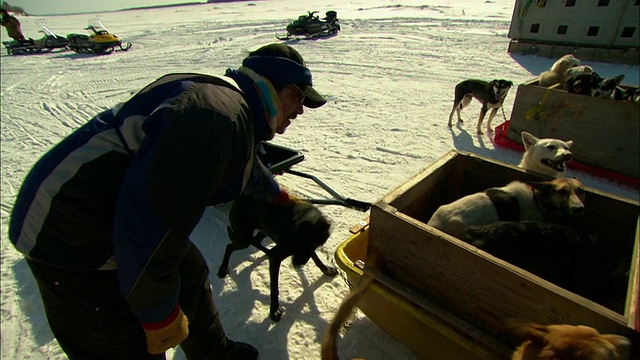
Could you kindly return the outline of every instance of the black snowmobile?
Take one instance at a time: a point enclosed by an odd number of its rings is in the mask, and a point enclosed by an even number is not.
[[[338,20],[336,11],[331,10],[326,12],[326,18],[321,19],[316,15],[318,11],[309,11],[307,15],[302,15],[296,20],[290,23],[286,28],[287,34],[276,34],[276,38],[280,40],[301,39],[309,39],[329,36],[337,34],[340,29],[340,25]]]
[[[114,34],[111,34],[98,19],[91,19],[89,25],[84,29],[91,31],[91,35],[79,34],[68,34],[67,37],[70,43],[69,45],[70,49],[77,53],[96,54],[109,54],[115,51],[126,51],[130,49],[132,45],[129,41],[123,45],[122,40]]]
[[[55,49],[67,49],[69,45],[69,40],[65,37],[55,34],[45,26],[43,26],[43,30],[38,31],[45,34],[44,37],[35,40],[31,38],[19,41],[4,41],[3,44],[4,44],[8,54],[13,55],[20,55],[38,53],[49,52]]]

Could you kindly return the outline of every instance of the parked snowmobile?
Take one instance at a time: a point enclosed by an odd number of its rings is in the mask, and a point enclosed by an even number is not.
[[[298,39],[309,39],[334,35],[340,31],[340,27],[336,11],[331,10],[326,12],[326,16],[324,19],[320,19],[317,15],[317,11],[309,11],[307,15],[302,15],[296,20],[287,25],[286,32],[286,34],[276,34],[276,38],[280,40],[288,40],[293,38]]]
[[[128,41],[124,46],[122,40],[117,36],[109,32],[104,26],[100,20],[96,19],[91,19],[89,25],[84,29],[90,31],[91,35],[79,34],[68,34],[67,37],[70,43],[69,45],[70,49],[77,53],[96,54],[109,54],[115,51],[126,51],[131,48],[132,44]]]
[[[45,34],[44,37],[35,40],[31,38],[19,41],[7,41],[3,42],[8,54],[13,55],[33,54],[34,53],[49,52],[55,49],[67,49],[69,45],[69,41],[66,37],[55,34],[44,25],[43,29],[39,31]]]

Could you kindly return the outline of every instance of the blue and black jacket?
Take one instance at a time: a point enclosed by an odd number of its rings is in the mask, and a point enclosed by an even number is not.
[[[124,104],[99,114],[44,155],[31,170],[20,189],[10,220],[9,236],[16,248],[31,260],[66,269],[91,270],[118,270],[121,291],[142,323],[162,322],[177,305],[180,282],[177,269],[188,246],[190,234],[201,218],[206,206],[230,201],[244,190],[260,187],[275,193],[279,191],[276,183],[255,155],[255,144],[274,136],[264,132],[266,118],[254,116],[261,113],[259,103],[249,105],[250,85],[242,89],[234,79],[198,74],[171,74],[160,78],[146,87]]]

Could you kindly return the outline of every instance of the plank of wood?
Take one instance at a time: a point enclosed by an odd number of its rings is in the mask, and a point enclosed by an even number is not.
[[[604,332],[630,335],[632,331],[623,315],[569,292],[534,275],[481,251],[474,247],[404,215],[377,205],[372,208],[369,246],[367,264],[397,281],[421,296],[430,300],[478,328],[498,338],[505,335],[498,331],[502,326],[502,322],[511,319],[520,319],[548,324],[559,323],[582,324],[592,326]]]

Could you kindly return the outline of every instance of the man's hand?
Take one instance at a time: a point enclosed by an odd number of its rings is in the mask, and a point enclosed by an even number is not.
[[[278,197],[274,198],[273,202],[279,205],[286,206],[292,206],[298,203],[304,203],[308,201],[304,199],[290,194],[283,188],[281,188],[281,191]]]
[[[163,353],[170,348],[174,348],[187,338],[189,332],[188,327],[188,321],[178,304],[171,315],[164,321],[160,323],[145,323],[143,326],[147,342],[147,351],[151,354],[159,354]]]

